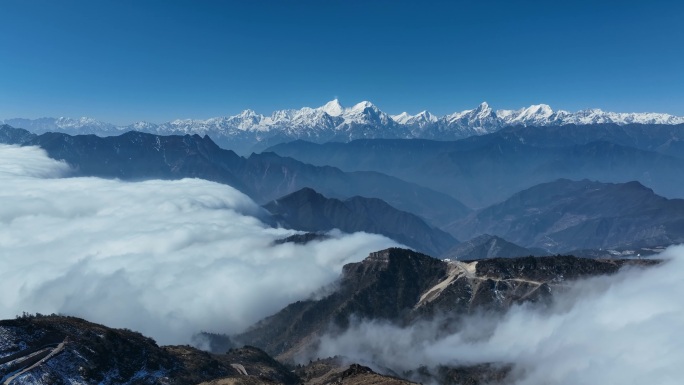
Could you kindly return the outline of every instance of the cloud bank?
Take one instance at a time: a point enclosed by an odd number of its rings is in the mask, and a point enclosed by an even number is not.
[[[523,306],[514,307],[500,321],[476,315],[467,320],[463,329],[453,335],[442,331],[438,323],[422,322],[408,329],[378,322],[357,323],[341,335],[324,337],[317,356],[344,355],[353,361],[370,363],[400,372],[424,365],[428,366],[488,363],[514,363],[514,368],[507,382],[521,385],[556,384],[560,385],[593,384],[681,384],[681,365],[684,361],[684,277],[684,245],[670,248],[659,256],[670,259],[666,264],[644,270],[631,268],[610,277],[599,277],[575,283],[568,292],[558,296],[550,310]]]
[[[363,259],[369,252],[395,245],[393,241],[377,235],[359,233],[348,235],[334,232],[332,239],[301,245],[287,244],[273,245],[273,241],[296,233],[289,230],[269,228],[257,219],[263,211],[247,196],[228,186],[200,180],[125,182],[95,178],[61,178],[69,173],[68,165],[49,159],[41,149],[0,145],[0,318],[11,318],[22,312],[63,313],[116,327],[126,327],[150,336],[163,344],[189,342],[192,334],[201,330],[228,333],[238,332],[258,320],[334,281],[345,264]]]

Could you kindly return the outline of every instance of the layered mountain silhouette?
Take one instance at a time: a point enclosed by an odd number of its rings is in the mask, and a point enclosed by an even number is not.
[[[555,147],[571,145],[580,145],[598,141],[604,141],[614,143],[622,146],[657,152],[681,158],[684,157],[684,124],[671,125],[653,124],[633,124],[621,125],[609,123],[605,124],[583,125],[572,124],[563,126],[553,125],[544,127],[536,126],[513,126],[504,128],[495,135],[505,138],[514,138],[521,140],[530,145],[545,147]]]
[[[313,188],[329,197],[343,198],[358,196],[381,199],[396,208],[419,215],[434,225],[444,224],[468,214],[470,210],[454,198],[427,188],[376,172],[344,172],[336,168],[327,166],[314,166],[272,153],[253,154],[246,158],[239,156],[232,151],[221,149],[207,136],[160,136],[137,132],[129,132],[118,136],[100,137],[93,135],[80,135],[72,136],[60,133],[46,133],[39,136],[3,125],[0,129],[0,139],[6,143],[41,146],[54,159],[64,160],[74,168],[75,175],[115,178],[126,180],[161,179],[200,178],[230,185],[262,204],[305,187]]]
[[[684,199],[667,199],[657,195],[650,189],[637,182],[621,183],[604,183],[586,180],[576,181],[562,179],[542,184],[515,194],[505,201],[474,213],[450,226],[451,233],[464,240],[485,233],[499,236],[525,247],[537,247],[553,252],[581,249],[611,248],[620,246],[643,247],[665,245],[684,242]]]
[[[582,126],[568,125],[560,127],[509,127],[494,133],[449,142],[424,140],[359,140],[346,143],[334,143],[316,144],[300,141],[277,145],[268,149],[283,156],[289,156],[311,164],[334,166],[346,171],[372,170],[384,173],[449,194],[470,206],[481,208],[502,201],[514,193],[538,184],[561,178],[576,179],[588,178],[608,182],[625,182],[635,180],[647,185],[663,196],[682,197],[682,184],[678,176],[684,174],[684,126],[654,125],[594,125]]]
[[[354,197],[343,200],[328,198],[310,188],[305,188],[271,202],[263,206],[274,215],[277,221],[281,224],[294,229],[312,232],[318,232],[330,230],[336,228],[348,233],[360,231],[385,235],[405,245],[425,253],[433,255],[439,255],[459,242],[447,233],[428,225],[416,215],[396,209],[380,199],[374,198]]]
[[[472,213],[458,201],[445,194],[376,172],[345,172],[331,166],[315,166],[272,153],[254,154],[247,158],[220,148],[207,136],[159,136],[135,132],[103,138],[92,135],[71,136],[57,133],[35,134],[3,125],[0,129],[0,142],[41,146],[53,158],[65,160],[73,167],[75,175],[119,178],[123,180],[201,178],[231,185],[263,204],[304,188],[312,188],[334,201],[302,207],[308,208],[290,213],[291,227],[313,232],[334,226],[347,231],[363,230],[379,232],[417,249],[440,257],[451,240],[434,228],[445,230],[457,239],[469,239],[485,234],[501,237],[524,248],[541,249],[554,253],[574,250],[660,246],[683,241],[681,199],[665,199],[639,183],[606,183],[564,180],[511,190],[560,173],[579,175],[610,174],[614,171],[623,178],[640,174],[642,179],[659,180],[660,186],[680,187],[679,170],[684,161],[663,154],[605,142],[593,142],[565,147],[531,147],[517,138],[487,135],[455,142],[413,141],[359,141],[346,144],[314,145],[298,141],[291,146],[312,149],[329,149],[330,161],[347,157],[349,148],[357,148],[359,167],[381,160],[384,168],[410,170],[413,163],[427,162],[409,172],[431,179],[433,185],[444,184],[486,201],[505,195],[500,202]],[[381,200],[398,210],[421,217],[402,216],[370,197]],[[483,258],[488,255],[484,246],[470,258]],[[298,200],[314,199],[315,195],[306,195]],[[426,221],[426,228],[419,224],[421,219]]]

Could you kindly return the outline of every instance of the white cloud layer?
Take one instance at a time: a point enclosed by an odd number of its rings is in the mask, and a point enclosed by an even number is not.
[[[0,146],[0,311],[0,318],[11,318],[22,312],[65,313],[116,327],[127,327],[153,337],[162,344],[188,342],[192,334],[200,330],[233,333],[334,281],[344,264],[362,259],[370,252],[397,244],[384,237],[362,233],[348,235],[335,233],[332,239],[302,245],[286,244],[274,246],[272,241],[291,235],[293,231],[269,228],[253,216],[259,216],[262,210],[245,195],[228,186],[200,180],[125,182],[92,178],[60,178],[70,171],[65,164],[49,159],[41,149]]]
[[[370,363],[400,371],[424,365],[428,366],[498,362],[516,364],[508,383],[523,385],[629,384],[640,385],[646,384],[673,385],[682,383],[681,368],[684,358],[684,245],[670,248],[659,256],[670,260],[660,266],[647,269],[627,269],[614,276],[593,278],[574,284],[569,292],[557,297],[552,308],[544,310],[527,306],[515,307],[499,321],[480,316],[468,319],[463,330],[455,334],[445,334],[437,323],[424,322],[406,329],[379,322],[358,323],[341,335],[324,337],[318,356],[344,355],[353,361]]]

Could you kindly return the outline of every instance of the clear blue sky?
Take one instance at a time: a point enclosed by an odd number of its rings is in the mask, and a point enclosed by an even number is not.
[[[345,106],[368,99],[389,113],[431,111],[439,115],[474,107],[483,100],[496,108],[517,108],[535,103],[547,103],[556,109],[575,110],[592,107],[616,111],[653,111],[684,115],[684,1],[618,1],[516,1],[508,0],[436,1],[362,0],[271,1],[53,0],[0,0],[0,117],[87,116],[120,124],[141,120],[160,122],[176,118],[202,118],[235,114],[248,107],[267,114],[276,109],[318,106],[337,96]]]

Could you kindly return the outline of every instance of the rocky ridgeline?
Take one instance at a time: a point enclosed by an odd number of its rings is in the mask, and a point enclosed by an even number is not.
[[[605,260],[585,259],[568,256],[508,258],[494,258],[476,261],[443,261],[408,249],[391,248],[372,253],[364,261],[345,265],[336,291],[326,297],[295,302],[277,313],[261,321],[244,333],[235,337],[237,341],[257,346],[282,360],[289,360],[315,346],[317,340],[322,334],[343,330],[348,326],[352,316],[361,319],[384,320],[403,325],[438,315],[456,320],[465,315],[480,311],[505,311],[514,303],[551,301],[554,292],[561,290],[568,281],[586,277],[613,274],[626,264],[648,266],[659,262],[652,260]]]

